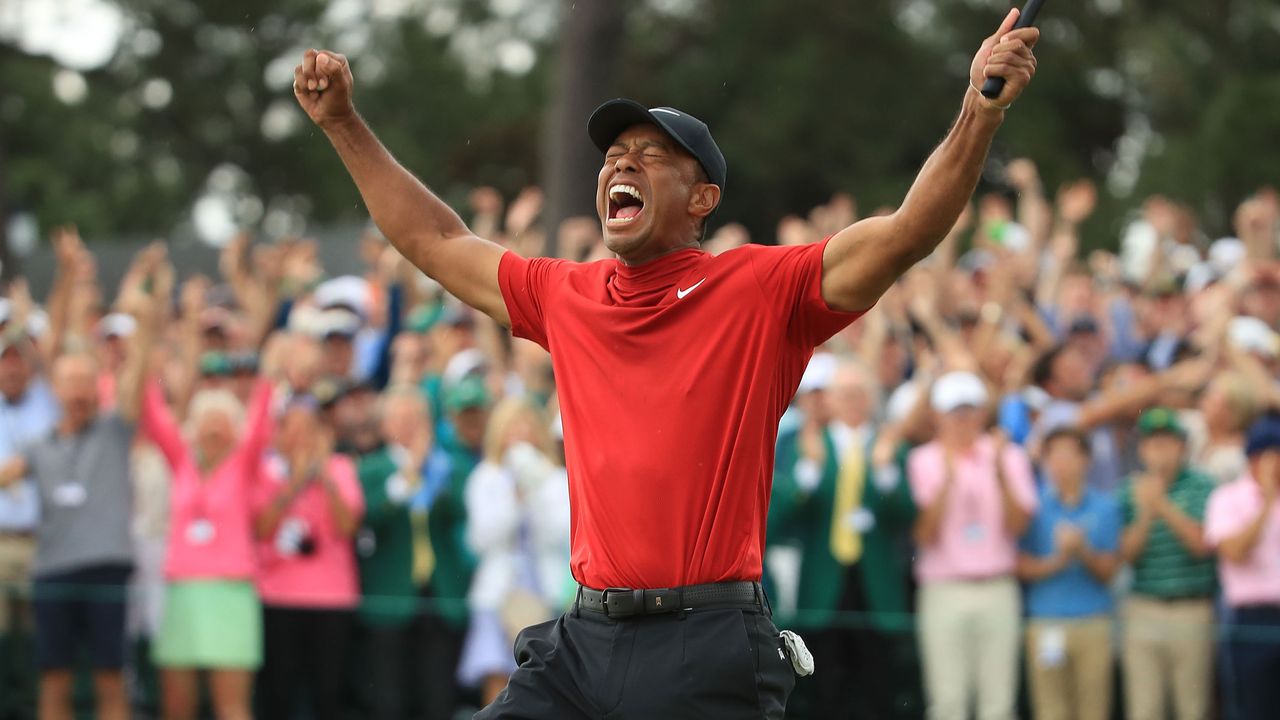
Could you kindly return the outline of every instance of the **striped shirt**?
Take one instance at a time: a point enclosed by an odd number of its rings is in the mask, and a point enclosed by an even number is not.
[[[1212,557],[1195,558],[1178,539],[1170,527],[1161,519],[1154,519],[1144,550],[1133,564],[1134,578],[1131,592],[1163,599],[1174,599],[1212,596],[1215,584],[1215,567]],[[1213,481],[1203,474],[1184,467],[1169,488],[1167,494],[1170,501],[1187,516],[1203,524],[1208,499],[1215,487]],[[1132,477],[1120,490],[1120,499],[1125,527],[1136,521],[1137,514],[1132,492],[1133,482]]]

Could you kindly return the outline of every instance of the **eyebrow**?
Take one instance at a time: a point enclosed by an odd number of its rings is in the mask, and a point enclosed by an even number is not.
[[[643,149],[653,148],[655,147],[664,150],[671,150],[670,144],[659,140],[649,139],[643,139],[635,142],[636,147]],[[614,143],[610,146],[609,151],[616,149],[621,149],[626,150],[628,146],[624,143],[619,141]]]

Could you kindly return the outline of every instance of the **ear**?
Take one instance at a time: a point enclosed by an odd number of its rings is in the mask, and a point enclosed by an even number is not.
[[[708,183],[697,183],[692,188],[688,207],[689,213],[698,218],[705,218],[715,210],[721,200],[721,190],[719,186]]]

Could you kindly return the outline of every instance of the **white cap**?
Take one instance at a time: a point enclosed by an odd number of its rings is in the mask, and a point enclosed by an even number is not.
[[[442,373],[442,385],[448,387],[488,365],[487,356],[477,348],[468,348],[459,351],[452,356],[447,363]]]
[[[826,352],[818,352],[813,355],[802,376],[797,392],[802,393],[829,389],[835,377],[838,364],[837,358],[834,354]]]
[[[48,315],[39,308],[32,308],[27,316],[24,329],[29,337],[34,338],[42,337],[49,327]],[[8,323],[12,317],[13,310],[11,302],[6,298],[0,298],[0,324]]]
[[[962,371],[954,371],[944,375],[934,383],[930,396],[931,404],[936,411],[948,413],[965,406],[984,407],[988,400],[987,388],[981,379],[973,373]]]
[[[1223,237],[1213,242],[1208,248],[1208,261],[1219,275],[1227,275],[1237,267],[1246,257],[1246,250],[1242,241],[1234,237]]]
[[[362,278],[352,275],[345,275],[324,282],[315,288],[313,298],[317,306],[325,310],[337,307],[351,308],[361,319],[367,318],[369,313],[370,291],[368,282]]]
[[[361,319],[354,313],[341,309],[332,309],[321,312],[319,318],[318,336],[322,338],[332,335],[340,335],[350,337],[358,333],[362,325]]]
[[[103,338],[117,337],[124,338],[130,337],[135,333],[137,325],[136,321],[131,315],[120,313],[111,313],[100,319],[97,329],[99,336]]]
[[[1276,357],[1280,348],[1280,340],[1275,332],[1263,321],[1251,316],[1237,316],[1231,320],[1228,329],[1228,337],[1233,346],[1241,350],[1262,355],[1271,358]]]
[[[1194,264],[1188,269],[1184,281],[1184,291],[1190,293],[1194,293],[1202,290],[1218,279],[1217,272],[1212,264],[1208,262],[1199,262]]]

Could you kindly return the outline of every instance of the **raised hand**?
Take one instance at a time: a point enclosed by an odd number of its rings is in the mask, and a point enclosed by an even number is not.
[[[346,57],[336,53],[311,49],[305,52],[302,63],[295,68],[293,89],[296,98],[303,109],[315,124],[321,127],[347,120],[355,116],[353,101],[353,77]]]
[[[1008,14],[997,31],[983,42],[971,65],[970,82],[975,87],[980,88],[988,77],[1003,77],[1006,82],[1001,94],[993,100],[981,99],[989,104],[1003,108],[1012,104],[1028,85],[1036,71],[1036,60],[1032,51],[1040,36],[1039,30],[1034,27],[1012,30],[1020,12],[1014,8]]]
[[[183,317],[191,319],[198,317],[205,307],[207,293],[211,283],[208,278],[202,275],[195,275],[182,284],[180,299],[180,304]]]
[[[1060,217],[1063,221],[1072,225],[1077,225],[1090,216],[1096,207],[1097,195],[1096,188],[1093,182],[1087,179],[1083,179],[1063,185],[1059,190],[1057,199],[1058,211]]]

